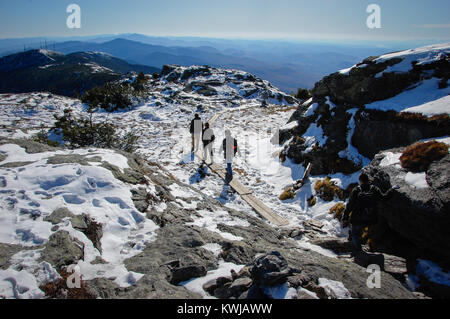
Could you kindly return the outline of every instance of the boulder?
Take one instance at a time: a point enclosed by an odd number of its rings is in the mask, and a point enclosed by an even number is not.
[[[272,252],[256,258],[250,271],[253,279],[256,283],[262,286],[275,286],[286,282],[288,276],[292,273],[292,269],[288,265],[286,260],[277,250]]]
[[[51,235],[48,242],[42,252],[41,256],[41,260],[48,262],[52,265],[57,269],[74,264],[75,264],[80,260],[84,258],[84,246],[81,242],[76,239],[72,238],[67,231],[60,231]]]
[[[72,217],[71,222],[73,228],[83,233],[90,239],[94,246],[98,250],[102,253],[101,240],[103,233],[103,226],[95,221],[89,215],[84,214]]]
[[[172,277],[170,281],[173,284],[177,285],[182,282],[187,281],[193,278],[204,277],[207,273],[207,269],[203,266],[188,266],[184,267],[176,268],[172,269]]]
[[[251,287],[253,282],[252,279],[244,277],[242,278],[236,279],[231,285],[229,289],[231,290],[232,295],[234,295],[238,297],[245,291],[246,291]]]
[[[44,221],[52,223],[54,225],[60,224],[65,218],[70,218],[74,217],[73,213],[65,207],[61,207],[52,212],[52,214],[44,218]]]
[[[375,157],[371,164],[366,169],[374,184],[378,186],[385,192],[391,185],[399,185],[400,189],[395,191],[391,199],[379,203],[379,212],[381,217],[378,225],[374,226],[374,232],[373,244],[377,247],[395,247],[394,255],[399,255],[409,257],[415,257],[422,256],[450,263],[450,209],[450,181],[450,154],[443,158],[433,163],[425,174],[428,187],[418,188],[406,182],[405,177],[409,172],[397,165],[381,166],[381,162],[385,157],[384,152]],[[403,149],[388,150],[394,153],[401,153]],[[402,248],[398,243],[404,243]]]

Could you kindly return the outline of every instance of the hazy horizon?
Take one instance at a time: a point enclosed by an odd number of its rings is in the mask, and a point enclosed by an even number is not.
[[[416,43],[423,44],[450,41],[450,20],[448,16],[450,4],[447,0],[417,1],[398,0],[394,2],[386,0],[370,1],[350,0],[344,1],[324,0],[318,1],[296,0],[282,0],[275,2],[267,0],[250,0],[244,1],[232,0],[225,2],[198,0],[188,2],[180,0],[156,1],[133,0],[125,4],[119,0],[99,1],[76,0],[55,2],[51,0],[22,0],[10,1],[0,0],[0,39],[32,38],[39,37],[45,38],[127,34],[134,33],[157,37],[182,37],[242,40],[254,40],[307,41],[331,43]],[[74,3],[81,7],[81,28],[69,29],[65,23],[70,13],[66,12],[67,6]],[[381,7],[381,28],[369,29],[366,22],[370,14],[365,10],[373,2]]]

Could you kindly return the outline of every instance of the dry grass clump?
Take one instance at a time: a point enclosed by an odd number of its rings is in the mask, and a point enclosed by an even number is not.
[[[423,172],[427,170],[432,162],[438,160],[442,158],[448,154],[448,146],[444,143],[439,142],[435,141],[431,141],[426,143],[417,143],[406,148],[400,159],[402,167],[410,171],[415,172]]]
[[[341,220],[342,220],[344,212],[346,208],[346,206],[344,203],[340,202],[333,206],[330,210],[330,214],[333,214],[336,219]]]
[[[321,180],[318,181],[315,185],[315,189],[317,196],[324,200],[328,202],[333,201],[335,197],[340,198],[338,199],[344,200],[345,198],[344,191],[333,182],[330,177],[326,177],[325,179]]]
[[[282,201],[283,201],[295,198],[295,192],[293,188],[294,187],[289,187],[280,195],[279,199]]]
[[[308,200],[308,206],[311,207],[315,206],[317,202],[317,198],[315,196],[311,196]]]

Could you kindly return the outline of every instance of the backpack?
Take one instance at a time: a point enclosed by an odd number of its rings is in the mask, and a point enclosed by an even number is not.
[[[209,130],[212,130],[209,128],[204,130],[203,131],[203,135],[202,133],[203,138],[202,138],[204,146],[206,146],[215,141],[215,135],[213,134],[212,133],[210,139],[205,139],[206,135],[205,133]]]
[[[352,223],[368,225],[375,225],[378,221],[378,215],[376,209],[376,202],[374,199],[374,195],[375,193],[373,184],[371,185],[368,190],[364,191],[360,186],[357,187],[356,204],[354,209],[353,209],[351,221]]]
[[[233,138],[234,142],[233,148],[234,152],[234,155],[238,154],[237,153],[238,145],[237,140]],[[227,151],[226,138],[223,140],[223,144],[224,156],[226,158]]]

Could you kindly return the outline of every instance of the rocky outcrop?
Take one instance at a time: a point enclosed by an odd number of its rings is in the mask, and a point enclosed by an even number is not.
[[[445,136],[450,134],[450,118],[447,114],[439,116],[428,118],[419,114],[405,114],[393,112],[386,112],[370,110],[357,112],[355,116],[355,130],[352,139],[352,144],[357,147],[359,152],[368,158],[372,158],[380,151],[397,147],[406,146],[410,145],[419,140],[436,137]]]
[[[450,65],[447,48],[439,52],[429,51],[435,58],[429,63],[419,63],[413,60],[410,66],[406,65],[402,71],[391,72],[390,68],[406,63],[405,59],[415,59],[408,56],[407,50],[404,56],[389,58],[370,57],[346,72],[338,72],[325,77],[317,83],[312,91],[312,99],[301,105],[289,121],[297,121],[298,127],[280,132],[281,145],[292,138],[280,157],[288,157],[298,164],[313,164],[312,175],[332,174],[340,171],[346,174],[358,171],[366,164],[361,156],[355,156],[354,146],[360,154],[370,159],[381,150],[409,145],[421,139],[450,135],[449,114],[428,118],[420,114],[389,112],[366,109],[367,104],[392,98],[433,78],[438,79],[440,84],[435,86],[437,91],[446,87],[450,73]],[[417,56],[417,60],[421,60],[424,56]],[[311,132],[312,125],[316,125]]]
[[[76,239],[72,238],[67,231],[60,231],[51,235],[43,251],[42,252],[41,259],[53,265],[56,269],[60,269],[64,266],[68,266],[76,263],[84,258],[84,245]]]
[[[220,69],[209,66],[194,66],[186,67],[174,65],[165,65],[162,70],[161,77],[161,81],[166,81],[170,84],[181,85],[182,89],[181,91],[172,87],[166,92],[170,93],[170,99],[185,99],[186,93],[193,94],[198,94],[200,98],[221,96],[223,101],[228,100],[233,102],[232,104],[244,99],[254,99],[267,100],[272,99],[281,104],[294,105],[298,103],[297,99],[273,87],[270,83],[259,78],[249,73],[241,71]]]
[[[376,156],[370,165],[365,169],[371,177],[374,183],[385,191],[392,185],[398,184],[401,188],[396,191],[391,199],[379,203],[379,212],[382,217],[375,227],[374,233],[373,244],[380,248],[393,250],[397,254],[401,252],[434,259],[450,264],[450,213],[450,175],[449,171],[450,161],[450,155],[432,163],[429,169],[425,172],[427,187],[421,188],[415,187],[406,181],[405,177],[409,172],[397,165],[381,166],[381,162],[385,157],[385,152]],[[400,153],[404,149],[394,149],[389,152]]]

